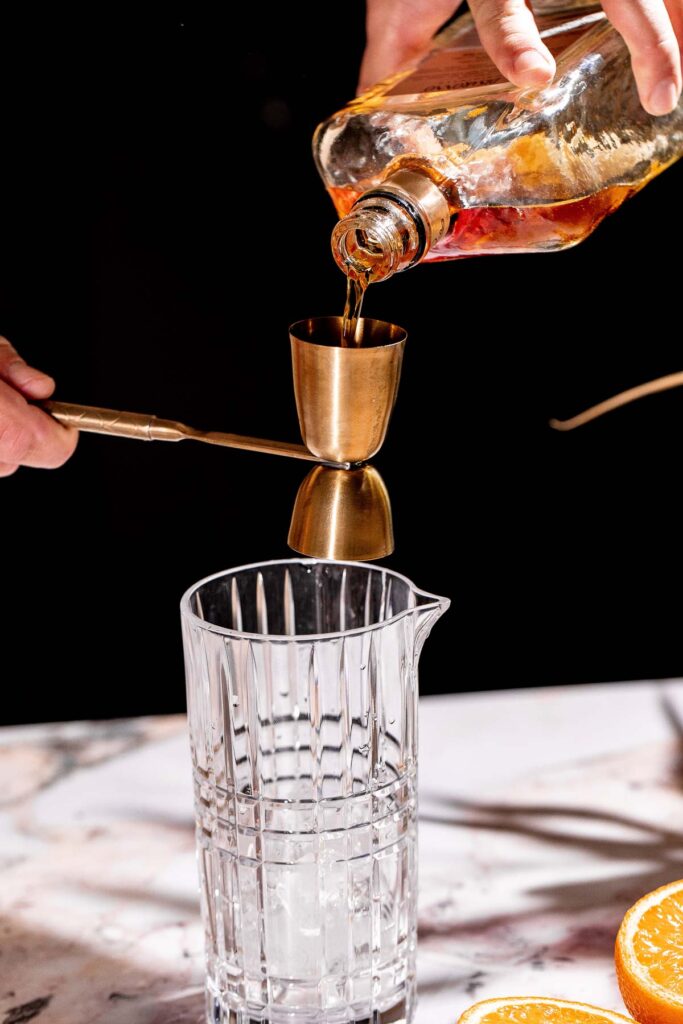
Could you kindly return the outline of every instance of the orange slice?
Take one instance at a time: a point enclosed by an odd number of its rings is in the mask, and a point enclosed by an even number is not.
[[[643,897],[626,913],[616,939],[615,960],[618,982],[625,1004],[640,1024],[683,1024],[683,879],[666,885]]]
[[[565,1001],[542,997],[509,997],[485,1000],[475,1004],[463,1013],[457,1024],[635,1024],[631,1019],[620,1014],[579,1002]]]

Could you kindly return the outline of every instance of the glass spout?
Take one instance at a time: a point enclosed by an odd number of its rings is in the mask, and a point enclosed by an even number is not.
[[[428,637],[434,625],[450,606],[450,599],[422,591],[414,590],[413,595],[415,600],[414,619],[414,655],[415,661],[419,658],[425,641]]]

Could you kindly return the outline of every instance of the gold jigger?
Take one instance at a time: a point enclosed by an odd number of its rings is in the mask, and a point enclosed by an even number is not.
[[[290,336],[295,396],[302,438],[308,450],[320,459],[334,463],[361,463],[372,457],[382,446],[397,395],[406,336],[405,330],[393,324],[366,318],[359,318],[355,345],[347,348],[341,345],[342,317],[320,317],[303,320],[290,326]]]
[[[373,560],[392,554],[394,542],[390,500],[385,484],[376,469],[369,465],[347,470],[318,465],[306,476],[299,489],[294,505],[288,539],[291,548],[310,557],[344,561]]]
[[[333,464],[342,469],[364,461],[377,452],[383,443],[398,389],[406,332],[396,325],[366,318],[359,319],[354,347],[341,347],[341,317],[322,317],[301,321],[290,328],[295,396],[304,445],[221,432],[200,430],[177,421],[161,419],[152,415],[51,401],[41,403],[43,408],[62,424],[84,431],[146,440],[177,441],[189,439],[205,443]]]

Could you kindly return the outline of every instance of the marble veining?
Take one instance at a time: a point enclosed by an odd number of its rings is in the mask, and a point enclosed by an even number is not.
[[[612,945],[622,913],[643,892],[683,875],[683,682],[672,681],[505,692],[426,699],[421,702],[419,993],[418,1024],[451,1024],[471,1001],[498,995],[542,994],[586,1000],[624,1012],[612,971]],[[0,1024],[197,1024],[202,1015],[202,937],[197,906],[190,768],[184,717],[5,728],[0,739]]]

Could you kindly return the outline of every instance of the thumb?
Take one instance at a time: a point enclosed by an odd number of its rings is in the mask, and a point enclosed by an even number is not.
[[[54,390],[55,382],[50,376],[30,366],[25,362],[6,338],[0,336],[0,378],[20,392],[27,398],[36,400],[48,398]]]

